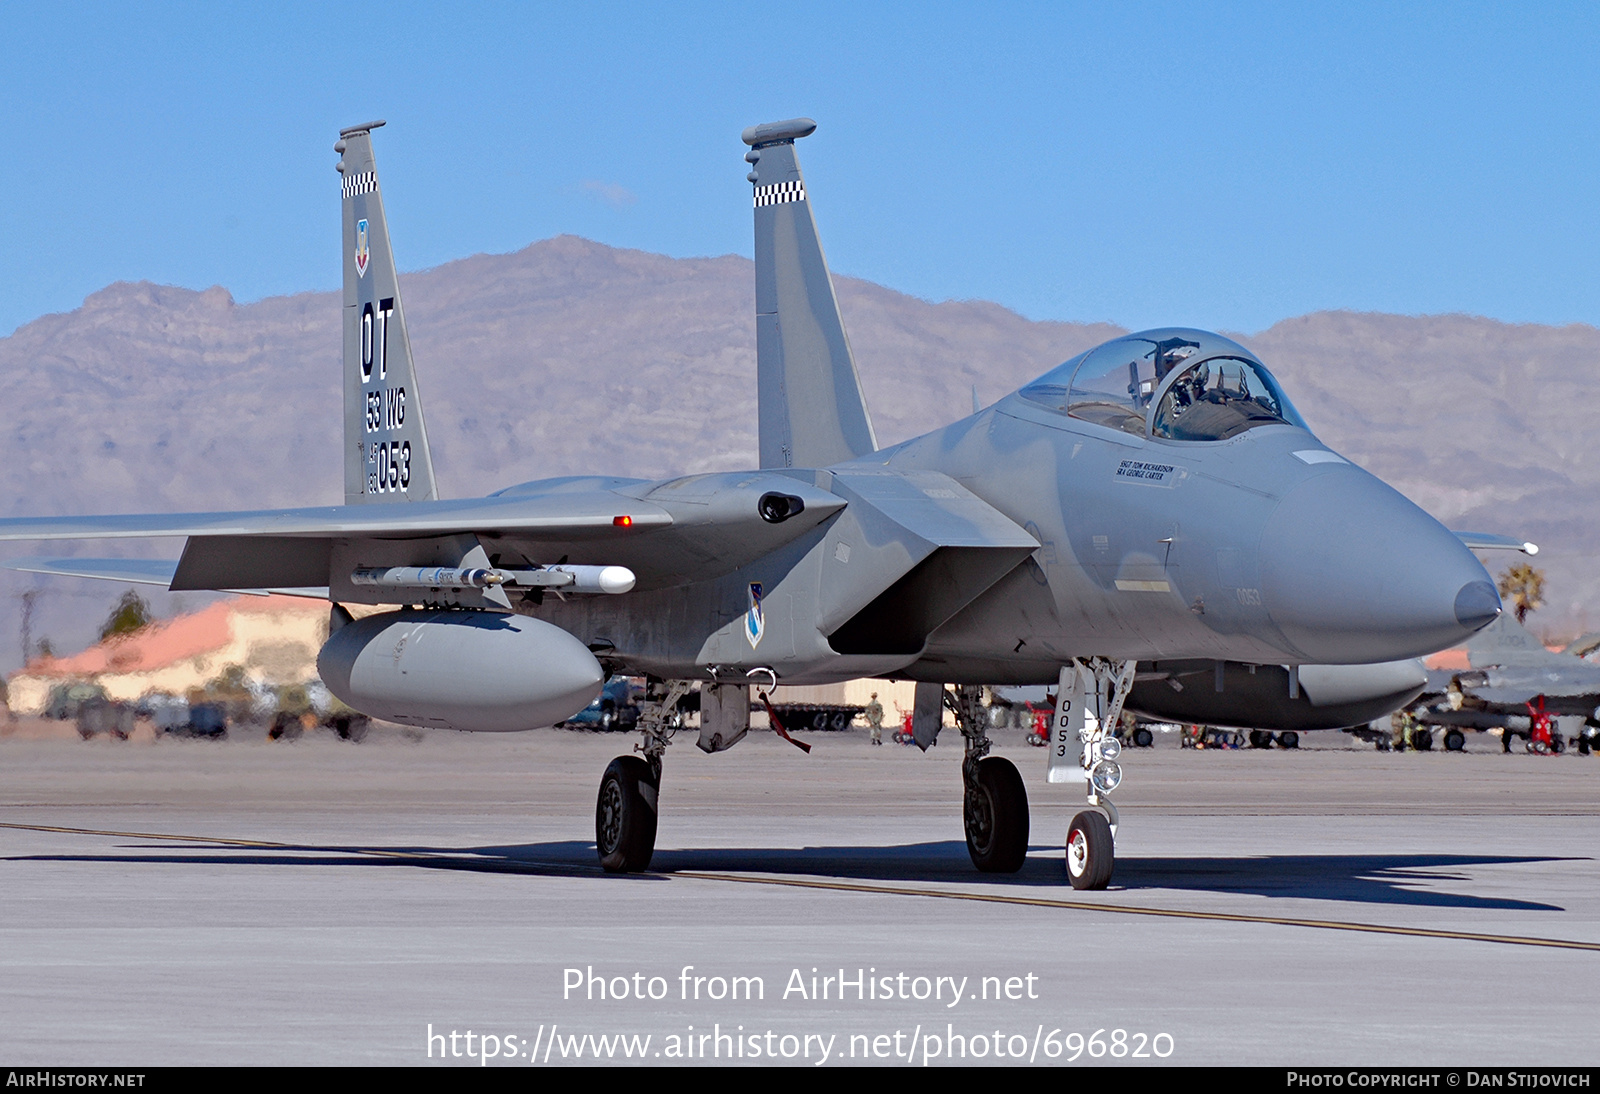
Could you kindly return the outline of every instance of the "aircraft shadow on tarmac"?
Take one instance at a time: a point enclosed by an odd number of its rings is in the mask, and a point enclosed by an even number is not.
[[[1439,883],[1474,884],[1467,868],[1564,861],[1556,856],[1373,854],[1119,859],[1116,891],[1210,892],[1386,905],[1432,906],[1442,908],[1565,911],[1561,906],[1542,902],[1438,891]],[[708,872],[866,882],[959,884],[966,888],[1045,889],[1068,896],[1059,849],[1038,846],[1017,875],[985,875],[974,872],[962,841],[935,841],[885,847],[713,848],[656,851],[648,874],[616,877],[617,882],[660,882],[663,874]],[[350,847],[285,845],[269,849],[224,847],[199,841],[178,853],[170,846],[130,845],[129,851],[160,851],[154,854],[8,856],[3,861],[30,861],[309,866],[398,866],[543,876],[597,877],[593,843],[577,840],[465,848]]]

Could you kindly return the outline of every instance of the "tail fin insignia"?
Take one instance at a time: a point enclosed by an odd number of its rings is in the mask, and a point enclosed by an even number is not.
[[[754,205],[757,209],[764,206],[796,201],[804,201],[806,197],[803,181],[795,180],[763,186],[755,186]]]
[[[365,172],[342,180],[341,186],[343,198],[347,199],[359,195],[374,193],[377,189],[377,177],[375,172]]]
[[[428,443],[384,209],[371,146],[370,131],[382,122],[342,130],[335,150],[341,154],[344,253],[343,280],[344,349],[343,354],[345,499],[347,504],[431,500],[437,496]]]

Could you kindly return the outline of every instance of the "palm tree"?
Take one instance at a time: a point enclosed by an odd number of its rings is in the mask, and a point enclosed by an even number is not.
[[[1525,624],[1527,614],[1543,605],[1544,574],[1526,562],[1511,565],[1499,578],[1498,589],[1501,598],[1512,603],[1519,625]]]
[[[129,588],[113,609],[100,630],[100,640],[137,632],[150,624],[152,617],[148,603],[133,590]]]

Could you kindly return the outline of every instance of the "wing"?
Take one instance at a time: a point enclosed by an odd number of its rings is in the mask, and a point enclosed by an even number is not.
[[[0,541],[187,537],[186,547],[169,580],[172,590],[253,590],[331,587],[348,596],[346,567],[485,565],[501,557],[511,566],[564,562],[624,566],[634,571],[641,587],[664,587],[717,576],[764,555],[812,529],[845,506],[845,499],[794,476],[756,472],[697,476],[655,483],[622,481],[613,488],[589,487],[587,479],[531,483],[489,498],[415,502],[402,506],[359,505],[235,512],[0,519]],[[150,564],[123,560],[28,560],[35,571],[153,582],[163,575]]]

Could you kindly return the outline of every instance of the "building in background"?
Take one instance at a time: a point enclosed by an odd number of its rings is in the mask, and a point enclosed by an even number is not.
[[[197,612],[154,623],[134,633],[110,638],[69,657],[38,657],[7,680],[9,706],[15,714],[43,713],[54,687],[84,681],[100,685],[112,701],[136,701],[155,692],[182,696],[237,668],[250,683],[275,688],[316,680],[316,655],[327,637],[328,611],[324,601],[278,596],[241,596],[215,603]]]

